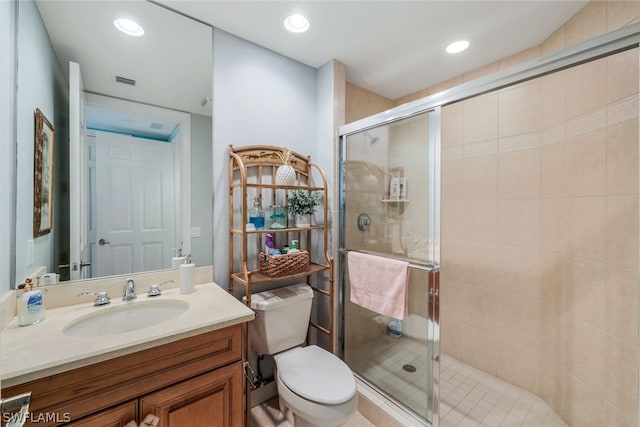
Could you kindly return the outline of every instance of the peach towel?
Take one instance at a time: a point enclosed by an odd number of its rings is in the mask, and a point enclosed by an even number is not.
[[[408,270],[409,262],[355,252],[348,252],[347,261],[350,286],[351,302],[378,313],[402,320],[408,313],[408,306],[407,302],[408,294],[407,290]]]

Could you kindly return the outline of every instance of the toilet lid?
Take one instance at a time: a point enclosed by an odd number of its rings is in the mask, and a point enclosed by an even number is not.
[[[355,379],[350,369],[343,361],[333,354],[314,345],[288,351],[277,358],[278,374],[281,380],[291,391],[308,400],[322,404],[335,405],[343,403],[352,398],[356,392],[356,384]]]

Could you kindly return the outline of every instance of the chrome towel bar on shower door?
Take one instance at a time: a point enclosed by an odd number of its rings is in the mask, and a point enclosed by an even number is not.
[[[346,254],[349,252],[356,252],[361,253],[393,259],[409,262],[409,268],[421,270],[429,272],[439,272],[440,268],[438,265],[426,263],[419,263],[413,262],[403,258],[390,256],[383,254],[369,251],[359,250],[353,250],[342,248],[338,249],[339,254]]]

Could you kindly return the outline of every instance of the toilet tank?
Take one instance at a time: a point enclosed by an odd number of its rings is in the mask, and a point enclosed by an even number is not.
[[[261,354],[274,354],[303,344],[306,338],[312,305],[313,291],[308,284],[297,284],[258,293],[251,295],[251,307],[256,313],[255,319],[249,324],[251,341],[253,350]],[[245,302],[246,297],[242,297]]]

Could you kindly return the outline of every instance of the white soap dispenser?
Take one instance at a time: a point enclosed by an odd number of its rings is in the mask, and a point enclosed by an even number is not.
[[[191,261],[191,255],[187,255],[185,263],[180,265],[180,294],[189,294],[195,291],[195,265]]]

